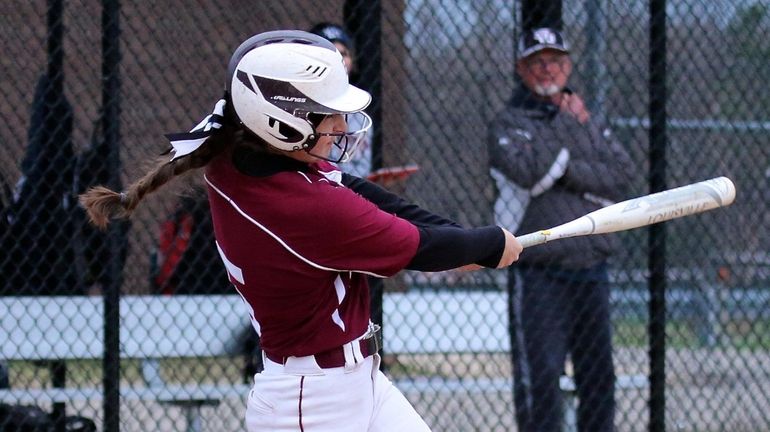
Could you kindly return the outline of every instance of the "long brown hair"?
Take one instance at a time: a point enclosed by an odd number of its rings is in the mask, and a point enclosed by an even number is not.
[[[158,189],[174,178],[191,170],[203,167],[235,143],[235,126],[226,124],[221,129],[216,131],[203,145],[187,156],[168,162],[168,155],[158,161],[150,171],[133,183],[123,192],[114,191],[104,186],[92,187],[79,196],[79,202],[85,209],[91,223],[104,230],[112,218],[129,218],[144,197]]]

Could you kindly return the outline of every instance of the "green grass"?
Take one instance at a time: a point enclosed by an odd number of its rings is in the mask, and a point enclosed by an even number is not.
[[[770,350],[770,321],[731,321],[721,325],[714,329],[717,347],[729,347],[737,349],[745,349],[754,351],[765,350]],[[614,344],[619,346],[636,347],[645,347],[649,344],[648,327],[648,322],[639,320],[623,320],[614,322]],[[696,326],[693,322],[682,320],[668,321],[665,329],[667,346],[673,348],[696,348],[703,347],[704,343],[697,333]]]

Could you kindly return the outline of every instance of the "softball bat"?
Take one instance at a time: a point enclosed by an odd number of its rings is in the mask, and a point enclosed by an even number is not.
[[[730,205],[735,199],[736,191],[734,183],[728,178],[723,176],[647,195],[606,206],[564,224],[548,229],[527,234],[517,237],[524,248],[559,239],[596,234],[602,234],[632,229],[687,216]]]

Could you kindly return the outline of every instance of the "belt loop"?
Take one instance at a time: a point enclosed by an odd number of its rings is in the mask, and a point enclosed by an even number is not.
[[[381,335],[378,331],[372,336],[373,342],[373,352],[368,353],[371,355],[378,353],[382,347],[381,339]]]
[[[361,346],[360,342],[357,340],[350,343],[350,344],[352,348],[354,359],[357,363],[363,361],[364,357],[363,352],[362,354]]]
[[[359,338],[355,340],[347,343],[342,346],[345,360],[345,368],[347,372],[353,369],[362,362],[364,358],[360,348]]]

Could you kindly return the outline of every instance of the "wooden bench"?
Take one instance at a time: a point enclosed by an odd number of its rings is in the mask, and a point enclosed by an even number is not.
[[[126,296],[121,299],[120,310],[121,359],[141,359],[145,384],[141,387],[121,388],[121,398],[172,404],[183,407],[190,431],[199,431],[201,424],[201,407],[215,405],[225,398],[245,399],[251,385],[237,383],[220,385],[182,385],[167,383],[157,373],[158,361],[170,358],[203,358],[231,356],[238,353],[237,336],[250,326],[247,310],[240,296],[235,295],[181,296]],[[385,353],[410,355],[421,354],[471,353],[508,354],[510,347],[507,324],[507,294],[498,291],[488,292],[447,290],[439,292],[386,293],[383,302],[383,338]],[[103,303],[100,297],[0,297],[0,360],[70,360],[101,359],[103,354]],[[471,378],[451,379],[428,376],[397,379],[393,381],[404,393],[511,392],[511,378]],[[0,391],[0,402],[33,404],[99,400],[104,396],[101,388],[72,388],[29,389],[15,388]],[[565,425],[574,415],[574,385],[569,377],[562,377],[561,387],[566,397]],[[646,385],[646,377],[620,375],[618,379],[618,388],[640,388]]]

